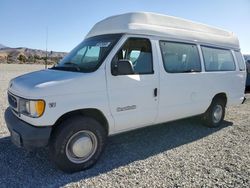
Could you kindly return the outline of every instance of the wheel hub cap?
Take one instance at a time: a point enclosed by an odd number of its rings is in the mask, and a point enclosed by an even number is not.
[[[73,143],[72,147],[72,151],[75,156],[80,158],[86,156],[91,152],[93,145],[91,139],[88,137],[82,137],[80,138]]]
[[[214,123],[217,123],[221,120],[223,112],[222,107],[223,106],[217,105],[216,105],[213,112],[213,119]]]
[[[92,157],[96,151],[97,147],[97,138],[94,133],[91,132],[86,130],[87,131],[80,131],[71,136],[68,141],[66,147],[66,154],[69,160],[74,163],[82,163],[86,161]]]

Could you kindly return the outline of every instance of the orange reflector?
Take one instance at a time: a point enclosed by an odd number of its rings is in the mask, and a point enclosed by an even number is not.
[[[45,102],[40,100],[41,101],[36,101],[35,103],[35,107],[38,117],[42,115],[44,111],[45,107]]]

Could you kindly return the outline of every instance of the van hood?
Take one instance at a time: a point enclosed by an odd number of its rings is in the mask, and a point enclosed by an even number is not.
[[[74,92],[74,93],[77,92],[77,88],[79,88],[79,84],[78,80],[83,78],[85,73],[72,72],[68,71],[63,71],[47,69],[43,70],[37,71],[22,75],[11,80],[9,86],[9,91],[14,94],[25,98],[37,98],[54,95],[67,94]]]

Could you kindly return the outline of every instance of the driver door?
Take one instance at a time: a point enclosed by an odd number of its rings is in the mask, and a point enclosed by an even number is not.
[[[115,132],[119,132],[147,125],[154,124],[157,112],[158,98],[157,94],[158,78],[154,70],[153,59],[153,53],[150,40],[146,38],[136,38],[132,37],[127,39],[116,53],[112,60],[109,70],[107,77],[107,84],[110,107],[112,115],[115,121]],[[112,74],[112,65],[115,63],[119,63],[119,60],[127,60],[131,61],[134,70],[134,74],[126,75],[116,75]]]

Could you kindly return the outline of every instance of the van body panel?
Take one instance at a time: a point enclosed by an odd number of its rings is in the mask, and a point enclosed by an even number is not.
[[[193,41],[200,42],[208,44],[217,44],[221,46],[237,49],[239,49],[239,43],[238,39],[233,32],[228,31],[215,27],[200,23],[195,22],[188,20],[171,16],[147,12],[133,12],[112,16],[107,18],[95,24],[89,32],[86,37],[87,38],[92,37],[98,35],[118,33],[136,34],[143,35],[159,36],[167,38],[173,38],[185,40],[187,39]]]
[[[141,35],[142,36],[132,35],[124,35],[113,50],[109,56],[106,60],[106,70],[107,86],[109,101],[110,110],[115,122],[115,133],[132,129],[143,126],[148,125],[154,124],[157,113],[158,103],[158,96],[154,97],[154,89],[158,87],[158,68],[155,63],[154,64],[154,73],[152,74],[123,75],[117,76],[112,75],[111,70],[111,64],[112,60],[116,53],[121,47],[127,39],[132,38],[145,38],[149,39],[149,37]],[[151,40],[153,59],[153,63],[156,59],[156,49],[154,48],[154,44]]]
[[[54,125],[57,120],[63,115],[69,112],[83,109],[92,108],[100,110],[104,115],[108,121],[110,126],[110,130],[112,130],[113,124],[108,105],[107,96],[106,84],[105,77],[105,71],[103,67],[100,67],[98,70],[92,73],[80,73],[64,71],[50,70],[44,70],[35,72],[21,76],[15,79],[11,82],[12,86],[9,90],[13,94],[26,99],[43,99],[46,103],[46,107],[43,115],[38,118],[34,118],[20,114],[20,118],[25,121],[35,126],[50,126]],[[55,107],[50,107],[50,103],[55,103]]]

